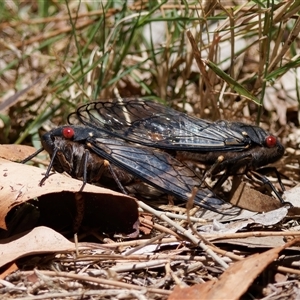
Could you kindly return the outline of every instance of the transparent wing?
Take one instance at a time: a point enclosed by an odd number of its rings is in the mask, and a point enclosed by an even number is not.
[[[240,151],[248,147],[252,141],[240,131],[231,128],[231,123],[225,121],[211,122],[190,116],[162,105],[158,103],[150,101],[138,99],[112,99],[114,100],[103,102],[93,102],[79,107],[77,111],[69,117],[69,124],[83,124],[129,141],[157,148],[181,150],[216,151],[230,151],[228,150]]]

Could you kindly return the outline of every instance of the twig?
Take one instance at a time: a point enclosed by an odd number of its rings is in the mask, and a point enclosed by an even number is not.
[[[138,201],[139,206],[145,210],[152,213],[153,214],[159,218],[165,221],[169,224],[174,227],[180,232],[189,240],[196,245],[200,247],[220,265],[224,268],[228,268],[229,266],[217,255],[208,247],[201,241],[193,236],[190,231],[187,230],[180,226],[165,215],[164,213],[157,211],[146,204],[140,201]]]
[[[206,238],[210,240],[210,241],[220,239],[233,239],[251,237],[257,237],[284,236],[300,236],[300,232],[298,231],[283,231],[279,232],[271,231],[259,231],[255,232],[249,232],[229,233],[225,233],[207,234],[203,234]]]
[[[33,300],[54,299],[61,299],[66,298],[71,299],[69,298],[76,299],[82,299],[86,296],[96,296],[100,297],[104,299],[104,297],[112,297],[119,296],[121,292],[123,293],[127,293],[128,297],[132,294],[139,293],[144,294],[143,290],[139,291],[125,290],[120,291],[120,289],[112,289],[106,290],[100,289],[102,290],[91,290],[87,291],[71,292],[66,292],[46,293],[42,295],[35,295],[27,297],[15,298],[15,300]]]
[[[170,229],[162,225],[155,223],[152,222],[152,221],[145,219],[142,220],[143,224],[149,225],[158,230],[164,233],[172,235],[178,239],[181,240],[181,238],[177,233]]]
[[[164,259],[177,260],[202,262],[207,260],[204,256],[182,255],[174,255],[170,256],[169,254],[159,254],[153,253],[155,254],[148,254],[130,255],[130,257],[122,255],[115,254],[109,255],[102,254],[100,255],[86,255],[77,257],[76,259],[72,258],[61,258],[60,260],[63,262],[93,261],[97,261],[114,260],[115,262],[122,261],[140,261],[144,260],[148,261],[151,259]]]
[[[66,27],[56,30],[54,30],[50,32],[46,32],[40,35],[34,36],[33,37],[28,39],[29,40],[24,40],[16,43],[14,46],[17,48],[19,48],[23,46],[33,44],[33,43],[42,41],[47,40],[53,37],[55,37],[63,33],[67,33],[72,31],[73,30],[72,26],[66,26]],[[80,30],[87,27],[87,26],[91,25],[96,21],[92,20],[88,20],[76,25],[75,29],[78,30]]]
[[[49,271],[39,270],[38,272],[44,275],[49,276],[60,277],[71,278],[76,280],[92,282],[105,285],[117,287],[121,288],[125,288],[135,290],[143,291],[145,290],[150,293],[156,293],[162,295],[170,295],[172,291],[169,291],[161,289],[144,287],[126,283],[114,280],[110,280],[99,278],[95,278],[87,275],[83,275],[73,274],[65,272],[61,272]]]
[[[145,242],[145,243],[138,246],[128,251],[125,255],[128,256],[144,247],[151,244],[156,241],[162,240],[162,238],[167,234],[163,233],[150,239]]]
[[[137,263],[127,263],[120,266],[115,266],[110,268],[112,271],[120,273],[121,272],[133,271],[135,270],[146,269],[156,267],[164,266],[169,260],[163,259],[165,260],[152,260],[147,262]]]
[[[110,243],[105,244],[101,244],[101,247],[106,248],[111,248],[113,249],[118,247],[129,246],[135,247],[139,245],[143,244],[149,240],[147,239],[143,239],[141,240],[137,240],[120,242]],[[159,241],[160,244],[176,242],[179,240],[175,238],[166,238]],[[156,244],[159,242],[155,242],[152,244]],[[87,244],[85,243],[84,243],[85,245]],[[92,246],[91,248],[93,248]],[[95,247],[96,249],[96,246]]]

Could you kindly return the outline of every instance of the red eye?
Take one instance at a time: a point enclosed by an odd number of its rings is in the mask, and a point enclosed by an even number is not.
[[[72,139],[73,138],[75,133],[73,128],[69,127],[65,127],[64,129],[63,127],[62,133],[64,138],[68,139]]]
[[[275,146],[277,142],[277,141],[276,137],[272,136],[267,136],[265,140],[267,147],[271,148]]]

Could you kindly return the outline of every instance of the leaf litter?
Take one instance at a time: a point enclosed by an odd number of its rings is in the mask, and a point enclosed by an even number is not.
[[[186,209],[178,207],[177,213],[170,213],[151,208],[146,204],[121,194],[95,186],[87,185],[83,192],[90,196],[85,199],[84,214],[88,217],[80,217],[78,222],[77,206],[73,204],[73,214],[70,218],[72,202],[76,202],[76,195],[83,182],[55,173],[40,187],[43,170],[32,166],[22,165],[1,159],[0,164],[2,179],[1,208],[0,222],[2,229],[0,251],[1,255],[0,266],[6,270],[16,265],[39,266],[33,272],[22,269],[5,277],[7,286],[3,295],[23,294],[22,299],[35,299],[25,296],[24,292],[31,294],[42,294],[46,292],[47,297],[75,297],[81,293],[91,296],[116,295],[121,292],[130,297],[162,298],[179,299],[184,292],[187,296],[201,293],[204,299],[214,299],[216,291],[220,297],[228,297],[228,286],[232,285],[231,280],[240,279],[243,272],[253,270],[253,262],[261,256],[264,264],[245,281],[235,295],[236,300],[250,287],[253,281],[271,262],[276,260],[279,252],[288,247],[293,251],[292,243],[285,243],[284,236],[299,236],[298,232],[287,231],[276,237],[279,232],[245,232],[241,238],[235,232],[248,228],[274,227],[284,219],[288,211],[285,207],[265,213],[256,213],[245,210],[249,215],[249,220],[243,217],[228,221],[214,219],[212,225],[203,225],[209,220],[198,217],[199,209],[188,209],[189,216],[193,221],[192,225],[186,215]],[[252,258],[245,255],[247,248],[250,255],[253,250],[253,241],[247,240],[257,236],[261,249],[271,248],[275,254],[271,256],[268,252],[261,251]],[[15,223],[10,224],[10,214],[19,211],[29,214],[30,218],[20,217],[23,221],[16,229],[10,229]],[[216,246],[224,244],[244,247],[243,253],[237,255]],[[140,208],[140,234],[137,228],[137,202]],[[107,223],[96,221],[105,217],[110,211]],[[19,160],[26,154],[15,149]],[[91,196],[94,192],[103,196],[95,200]],[[44,266],[51,266],[52,271],[43,271]],[[78,283],[71,288],[69,284],[72,279]],[[124,241],[118,242],[111,240],[113,236]],[[58,203],[67,203],[67,211]],[[14,286],[19,280],[23,278],[21,286]],[[273,235],[272,242],[263,239]],[[93,201],[89,209],[88,201]],[[233,261],[243,260],[242,264]],[[133,232],[139,239],[132,237]],[[115,226],[110,229],[107,224]],[[220,288],[225,281],[224,289]],[[104,196],[110,198],[106,202]],[[217,279],[220,273],[224,275]],[[117,221],[111,222],[112,217]],[[96,203],[100,206],[98,211]],[[16,154],[11,155],[16,159]],[[206,285],[201,284],[206,280]]]
[[[0,160],[1,174],[0,189],[5,193],[1,200],[1,268],[0,295],[6,299],[168,299],[187,299],[246,298],[289,299],[299,297],[299,225],[298,190],[293,188],[285,192],[285,200],[293,203],[295,208],[279,208],[274,199],[244,185],[239,186],[231,201],[244,208],[239,217],[217,216],[211,212],[202,213],[196,208],[175,207],[171,205],[152,208],[127,196],[87,185],[83,196],[77,193],[81,186],[80,182],[59,174],[52,175],[42,188],[38,186],[44,170]],[[19,57],[21,63],[4,73],[0,80],[1,108],[9,108],[10,123],[4,124],[11,129],[7,135],[1,133],[1,142],[22,141],[24,136],[19,139],[20,131],[29,132],[26,124],[37,116],[28,114],[22,105],[28,101],[33,104],[32,111],[43,110],[51,103],[54,111],[65,111],[57,103],[63,99],[69,99],[73,106],[79,95],[94,88],[91,82],[79,89],[71,85],[57,97],[58,86],[51,87],[54,77],[63,78],[65,70],[70,70],[70,61],[60,61],[60,54],[72,59],[79,54],[68,36],[52,44],[50,55],[44,55],[45,51],[35,48],[42,42],[63,32],[80,31],[81,43],[85,45],[87,40],[83,30],[90,23],[93,27],[104,10],[82,11],[70,0],[70,7],[77,12],[71,18],[80,20],[73,29],[65,12],[48,18],[11,20],[0,25],[9,40],[1,39],[1,66],[7,69],[12,61]],[[200,90],[190,69],[199,77],[198,65],[176,49],[170,60],[154,65],[152,56],[147,58],[141,69],[134,69],[135,77],[123,76],[118,84],[101,90],[101,96],[110,97],[114,89],[130,95],[143,94],[157,82],[157,93],[160,98],[185,99],[174,105],[191,108],[191,113],[197,113],[201,98],[200,116],[212,118],[220,117],[254,122],[252,105],[244,105],[245,100],[232,101],[234,89],[225,89],[224,96],[215,93],[224,88],[210,70],[201,74],[208,85]],[[273,22],[279,28],[271,55],[270,72],[280,57],[279,44],[285,46],[288,55],[280,63],[283,67],[279,73],[272,73],[277,83],[267,86],[263,105],[268,114],[263,120],[263,126],[270,126],[273,133],[277,131],[287,148],[285,158],[273,165],[287,177],[282,180],[289,188],[299,181],[299,126],[297,86],[295,72],[282,73],[287,62],[292,63],[298,57],[286,48],[294,36],[288,35],[286,23],[290,17],[297,19],[298,3],[284,0],[274,6]],[[230,84],[232,80],[219,70],[230,68],[234,60],[231,76],[238,75],[239,82],[246,82],[247,89],[251,89],[252,82],[246,80],[258,74],[250,95],[257,95],[261,88],[260,82],[267,82],[260,68],[263,64],[265,49],[266,34],[255,32],[255,38],[243,38],[247,34],[264,27],[257,21],[268,15],[267,10],[243,3],[237,11],[221,6],[226,2],[218,1],[224,14],[229,16],[221,25],[208,28],[209,35],[201,52],[203,58],[210,59],[221,54],[221,64],[212,66],[218,75]],[[23,159],[14,145],[0,156],[10,160]],[[135,1],[130,7],[131,13],[149,9],[147,2]],[[30,33],[35,24],[50,26],[42,34]],[[125,56],[125,65],[132,65],[140,59],[134,50],[134,55]],[[44,77],[51,88],[37,82],[53,67],[56,75]],[[236,56],[231,55],[233,41],[228,38],[236,33],[236,52],[247,50]],[[114,53],[109,48],[108,63],[115,61],[121,66]],[[110,220],[109,224],[121,223],[115,228],[106,228],[104,218]],[[108,8],[106,21],[119,10]],[[43,123],[43,118],[38,125],[47,130],[54,124]],[[159,7],[165,14],[172,5],[168,3]],[[203,8],[208,15],[216,4],[211,0],[211,6]],[[167,72],[177,68],[181,74],[172,74],[171,81]],[[99,68],[87,75],[98,79]],[[137,231],[137,202],[139,206],[140,224]],[[107,72],[103,77],[109,82],[113,72]],[[186,91],[185,95],[173,94],[169,91]],[[217,107],[209,102],[219,96]],[[21,35],[27,30],[31,37],[27,39]],[[14,2],[9,3],[10,10],[15,12]],[[175,5],[176,11],[183,15],[182,8]],[[214,44],[224,52],[215,52]],[[29,10],[19,11],[26,17]],[[114,70],[114,66],[109,64],[108,71]],[[57,60],[64,68],[54,65]],[[99,48],[89,44],[97,53]],[[203,28],[199,27],[193,34],[200,32]],[[68,55],[60,50],[66,47]],[[229,108],[223,99],[229,99]],[[157,47],[165,43],[164,37]],[[151,81],[156,71],[158,77]],[[72,81],[75,74],[68,74]],[[147,51],[141,50],[142,54],[147,56]],[[21,25],[25,29],[18,31]],[[78,234],[73,234],[80,227]]]

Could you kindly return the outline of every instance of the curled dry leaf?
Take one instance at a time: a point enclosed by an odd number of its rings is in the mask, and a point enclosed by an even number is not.
[[[253,214],[249,219],[239,220],[224,224],[219,222],[216,220],[213,221],[212,224],[206,225],[201,226],[200,229],[205,232],[214,233],[233,233],[237,232],[242,229],[247,227],[250,224],[256,223],[261,225],[268,226],[274,225],[282,221],[286,217],[288,210],[285,206],[280,208],[266,213],[261,213]]]
[[[69,241],[64,237],[60,234],[49,228],[41,226],[35,228],[31,231],[17,239],[9,242],[0,244],[0,267],[21,257],[29,255],[40,254],[44,253],[57,252],[61,252],[69,250],[75,250],[75,244]]]
[[[103,188],[87,184],[83,192],[79,193],[82,183],[81,181],[73,179],[61,174],[53,174],[46,180],[43,186],[39,185],[45,171],[39,168],[12,162],[0,158],[0,228],[5,229],[0,231],[0,238],[4,238],[23,231],[29,230],[36,226],[41,225],[47,226],[59,231],[62,230],[68,230],[73,234],[81,225],[89,228],[96,229],[102,232],[111,233],[116,232],[129,234],[136,231],[136,225],[138,221],[138,205],[134,198]]]
[[[147,235],[150,234],[153,227],[153,223],[152,222],[153,216],[151,214],[147,213],[142,213],[139,218],[140,224],[140,226],[139,227],[142,232]]]

